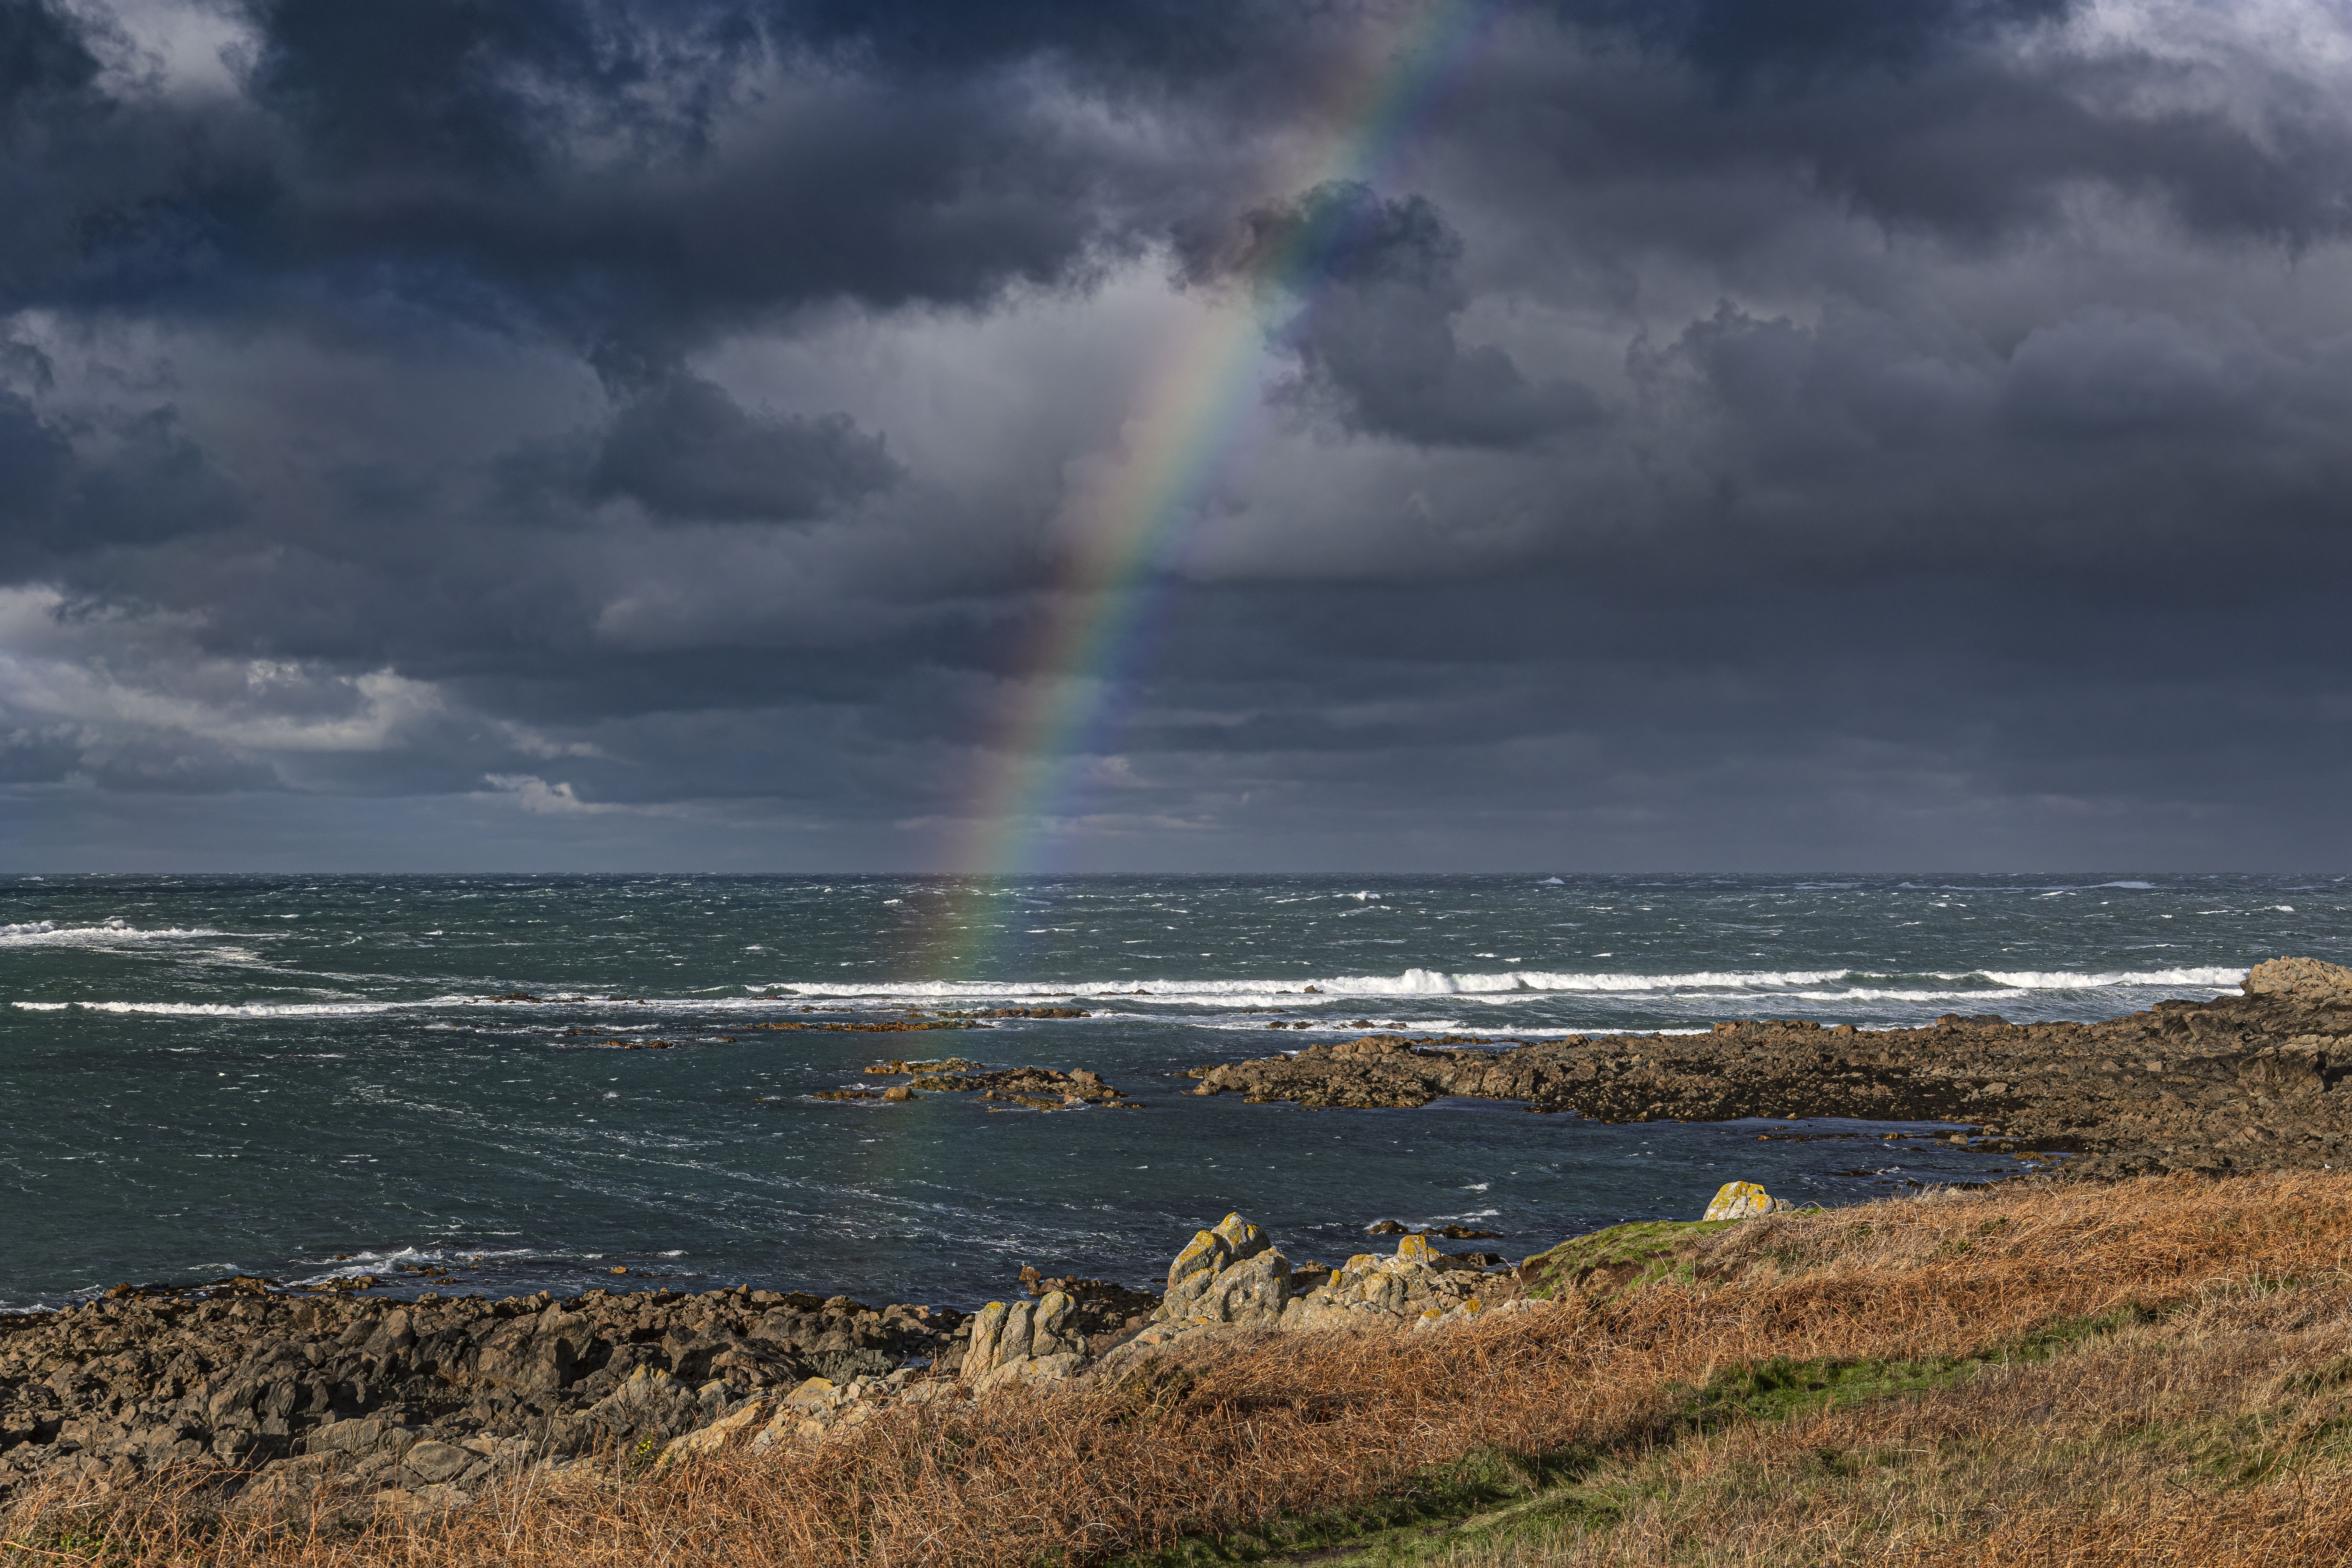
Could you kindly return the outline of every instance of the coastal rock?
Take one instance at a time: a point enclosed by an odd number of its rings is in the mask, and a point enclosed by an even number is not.
[[[1485,1272],[1499,1258],[1443,1254],[1427,1235],[1405,1235],[1393,1256],[1360,1254],[1337,1269],[1316,1264],[1294,1265],[1255,1226],[1233,1214],[1213,1230],[1199,1232],[1171,1264],[1170,1289],[1151,1323],[1100,1357],[1099,1369],[1113,1371],[1169,1344],[1248,1331],[1285,1331],[1337,1327],[1396,1329],[1458,1320],[1519,1295],[1517,1280]]]
[[[402,1483],[412,1488],[452,1482],[476,1465],[480,1457],[455,1445],[437,1441],[425,1441],[415,1445],[406,1451],[400,1463]]]
[[[663,1436],[691,1427],[700,1414],[700,1402],[694,1385],[653,1367],[639,1367],[616,1389],[586,1411],[587,1419],[626,1445],[643,1436]]]
[[[1292,1271],[1288,1258],[1266,1244],[1261,1246],[1220,1269],[1192,1269],[1168,1292],[1154,1320],[1165,1322],[1270,1327],[1277,1322],[1292,1289]]]
[[[2257,964],[2236,996],[2161,1002],[2150,1010],[2097,1023],[2010,1024],[1992,1015],[1948,1015],[1924,1027],[1869,1030],[1797,1020],[1731,1020],[1696,1036],[1577,1036],[1528,1042],[1454,1036],[1423,1039],[1386,1033],[1318,1043],[1290,1055],[1195,1067],[1196,1092],[1333,1108],[1419,1106],[1446,1095],[1521,1101],[1531,1110],[1615,1122],[1828,1117],[1947,1123],[1975,1146],[2018,1156],[2021,1171],[2052,1169],[2070,1177],[2352,1164],[2352,970],[2305,957]]]
[[[914,1078],[908,1088],[930,1092],[977,1093],[982,1100],[1009,1100],[1036,1110],[1078,1109],[1084,1107],[1130,1108],[1138,1104],[1090,1069],[1081,1068],[1066,1072],[1056,1069],[1027,1067],[984,1072],[953,1071],[927,1071]]]
[[[2248,996],[2271,996],[2290,999],[2312,1005],[2352,1007],[2352,969],[2305,957],[2284,957],[2255,964],[2241,985]]]
[[[715,1453],[737,1436],[748,1433],[766,1408],[761,1399],[752,1398],[719,1419],[672,1439],[663,1448],[655,1467],[659,1470],[679,1461]]]
[[[1722,1184],[1701,1216],[1707,1222],[1740,1220],[1794,1207],[1784,1200],[1774,1199],[1759,1183],[1735,1181]]]
[[[1020,1377],[1066,1377],[1087,1355],[1086,1341],[1076,1323],[1077,1303],[1069,1296],[1055,1289],[1035,1301],[990,1302],[973,1319],[970,1343],[960,1373],[978,1392]]]
[[[0,1497],[32,1479],[135,1477],[175,1466],[230,1489],[318,1472],[344,1484],[419,1496],[542,1462],[563,1463],[600,1447],[668,1442],[823,1373],[882,1387],[907,1364],[948,1358],[961,1315],[906,1305],[876,1310],[846,1298],[734,1289],[695,1295],[594,1291],[567,1300],[437,1297],[395,1301],[332,1291],[287,1291],[255,1279],[171,1291],[119,1287],[102,1300],[61,1311],[0,1316]]]

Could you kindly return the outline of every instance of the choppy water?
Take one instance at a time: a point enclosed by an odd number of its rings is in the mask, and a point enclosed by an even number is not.
[[[1143,1280],[1194,1227],[1238,1206],[1299,1252],[1344,1257],[1376,1218],[1478,1224],[1510,1255],[1623,1217],[1691,1215],[1722,1180],[1754,1177],[1795,1198],[1836,1203],[2015,1167],[2000,1156],[1851,1140],[1758,1142],[1756,1123],[1612,1128],[1466,1100],[1407,1111],[1323,1112],[1189,1097],[1183,1068],[1371,1027],[1503,1035],[1695,1028],[1724,1016],[1801,1016],[1880,1026],[1956,1011],[2083,1020],[2234,988],[2249,963],[2283,952],[2352,961],[2352,881],[2332,877],[1543,877],[1097,878],[988,885],[944,879],[688,877],[5,878],[0,895],[0,1307],[50,1302],[119,1280],[196,1279],[236,1269],[297,1279],[433,1261],[460,1269],[455,1289],[563,1290],[641,1280],[692,1288],[736,1281],[962,1305],[1002,1293],[1019,1265]],[[1149,1109],[993,1115],[966,1096],[891,1105],[814,1101],[879,1057],[953,1054],[1001,1064],[1095,1068]],[[826,1010],[1068,1001],[1095,1016],[924,1035],[767,1033],[749,1025]],[[603,1042],[659,1037],[677,1049],[627,1052]],[[1313,1025],[1273,1036],[1272,1017]]]

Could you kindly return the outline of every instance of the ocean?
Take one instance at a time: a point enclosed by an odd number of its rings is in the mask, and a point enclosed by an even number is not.
[[[1876,1138],[1896,1124],[1806,1122],[1821,1139],[1759,1141],[1760,1123],[1600,1125],[1491,1102],[1447,1100],[1412,1110],[1335,1111],[1191,1097],[1185,1068],[1375,1030],[1525,1039],[1577,1032],[1699,1030],[1719,1017],[1807,1017],[1877,1028],[1953,1012],[2084,1020],[2232,990],[2251,963],[2287,952],[2352,962],[2352,880],[2326,876],[1190,876],[1008,879],[680,876],[0,877],[0,1310],[58,1304],[120,1282],[183,1283],[247,1272],[294,1283],[373,1273],[395,1292],[760,1286],[961,1307],[1006,1294],[1021,1268],[1151,1283],[1192,1230],[1238,1208],[1300,1257],[1344,1259],[1373,1222],[1456,1223],[1496,1234],[1481,1246],[1514,1258],[1580,1231],[1637,1217],[1694,1217],[1721,1182],[1751,1178],[1794,1200],[1836,1205],[2016,1171],[2008,1156]],[[818,1100],[882,1058],[949,1056],[1098,1072],[1144,1109],[995,1113],[969,1095],[891,1103]],[[1011,1005],[1079,1007],[1090,1016],[921,1033],[762,1032],[756,1024]]]

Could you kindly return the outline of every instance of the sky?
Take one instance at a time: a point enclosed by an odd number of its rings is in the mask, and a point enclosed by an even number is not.
[[[2343,869],[2352,856],[2352,8],[2320,0],[0,0],[0,870],[871,870]]]

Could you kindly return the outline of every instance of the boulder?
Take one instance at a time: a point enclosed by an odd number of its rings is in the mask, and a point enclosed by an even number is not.
[[[764,1401],[754,1397],[715,1422],[676,1437],[664,1447],[655,1467],[657,1471],[679,1461],[717,1452],[737,1435],[748,1432],[764,1410]]]
[[[1279,1251],[1267,1247],[1212,1273],[1197,1269],[1171,1289],[1155,1319],[1164,1322],[1272,1326],[1277,1322],[1291,1291],[1292,1271],[1288,1259]]]
[[[402,1480],[411,1488],[437,1485],[454,1481],[476,1463],[480,1457],[457,1445],[437,1441],[424,1441],[410,1447],[401,1460]]]
[[[1234,1264],[1250,1259],[1270,1249],[1271,1244],[1261,1228],[1233,1212],[1212,1229],[1200,1231],[1178,1254],[1170,1268],[1161,1305],[1152,1315],[1155,1321],[1184,1321],[1197,1315],[1196,1304],[1213,1287],[1217,1278]]]
[[[1701,1217],[1709,1222],[1737,1220],[1770,1214],[1795,1206],[1783,1200],[1774,1199],[1759,1184],[1734,1181],[1721,1185]]]
[[[1024,1372],[1026,1363],[1065,1356],[1083,1360],[1087,1347],[1074,1322],[1077,1304],[1068,1294],[1054,1289],[1034,1302],[990,1302],[974,1318],[969,1347],[960,1373],[976,1389],[1010,1380],[997,1374],[1038,1375],[1036,1370]]]
[[[1317,1264],[1297,1268],[1254,1226],[1234,1215],[1214,1230],[1198,1233],[1171,1268],[1171,1284],[1151,1325],[1108,1353],[1105,1365],[1118,1365],[1175,1340],[1251,1329],[1387,1328],[1456,1320],[1517,1294],[1516,1281],[1486,1277],[1488,1256],[1443,1254],[1426,1234],[1402,1237],[1395,1255],[1359,1254],[1335,1271]]]
[[[2242,984],[2242,992],[2249,996],[2276,996],[2313,1005],[2352,1005],[2352,969],[2305,957],[2282,957],[2253,965]]]
[[[699,1426],[703,1404],[695,1387],[666,1373],[642,1366],[612,1393],[586,1410],[589,1421],[625,1440],[646,1435],[666,1436]]]

